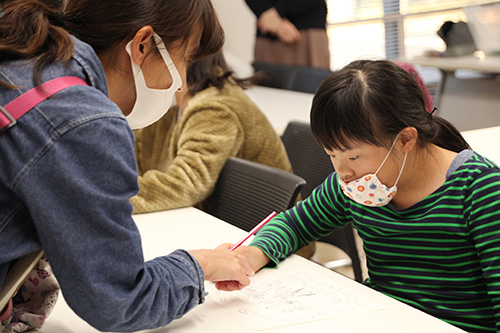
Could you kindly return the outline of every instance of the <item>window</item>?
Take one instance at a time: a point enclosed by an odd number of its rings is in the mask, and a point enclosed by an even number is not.
[[[330,42],[331,60],[331,69],[339,69],[351,61],[362,58],[383,58],[394,60],[422,55],[426,51],[445,51],[445,44],[436,33],[445,21],[455,21],[466,20],[465,15],[461,7],[489,3],[493,1],[479,0],[341,0],[326,0],[329,9],[327,30]]]

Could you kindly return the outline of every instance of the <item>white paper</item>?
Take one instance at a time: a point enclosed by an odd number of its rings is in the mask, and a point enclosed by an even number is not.
[[[335,318],[342,316],[360,314],[383,309],[383,307],[368,301],[361,296],[335,283],[327,278],[307,271],[288,272],[277,277],[273,274],[273,270],[263,270],[251,278],[251,285],[240,291],[226,292],[216,290],[213,285],[208,286],[209,296],[236,316],[257,330],[263,330],[309,322]]]

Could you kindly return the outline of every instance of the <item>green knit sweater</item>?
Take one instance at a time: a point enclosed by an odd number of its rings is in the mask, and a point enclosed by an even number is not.
[[[266,117],[239,86],[226,84],[222,91],[212,87],[198,93],[191,99],[181,115],[176,108],[170,109],[166,115],[153,125],[135,132],[140,191],[131,201],[134,206],[134,213],[144,213],[196,205],[203,209],[203,204],[212,192],[220,172],[229,157],[237,157],[269,165],[288,171],[292,171],[283,143]]]

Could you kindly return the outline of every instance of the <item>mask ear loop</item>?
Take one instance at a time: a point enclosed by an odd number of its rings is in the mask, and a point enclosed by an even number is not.
[[[394,147],[398,137],[399,137],[400,132],[398,134],[393,142],[389,151],[385,158],[379,167],[374,174],[376,175],[385,163],[389,156],[393,148]],[[405,157],[406,159],[406,156]],[[398,178],[399,180],[399,177]]]
[[[407,156],[407,154],[406,152],[404,158],[403,163],[398,176],[395,182],[394,186],[396,186],[402,174],[405,164]]]
[[[166,89],[170,89],[172,86],[176,86],[180,84],[180,87],[175,90],[179,90],[182,86],[182,79],[163,41],[160,36],[155,33],[154,32],[153,36],[156,46],[166,66],[169,71],[172,78],[172,82],[171,86]]]

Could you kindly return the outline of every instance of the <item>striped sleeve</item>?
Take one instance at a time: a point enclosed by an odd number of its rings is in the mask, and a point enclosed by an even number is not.
[[[256,246],[269,256],[275,268],[281,260],[317,239],[332,232],[333,230],[346,224],[350,219],[346,216],[345,203],[346,198],[342,195],[338,195],[339,191],[336,173],[332,173],[321,185],[317,187],[309,197],[299,203],[291,209],[279,214],[264,227],[257,234],[249,246]]]

